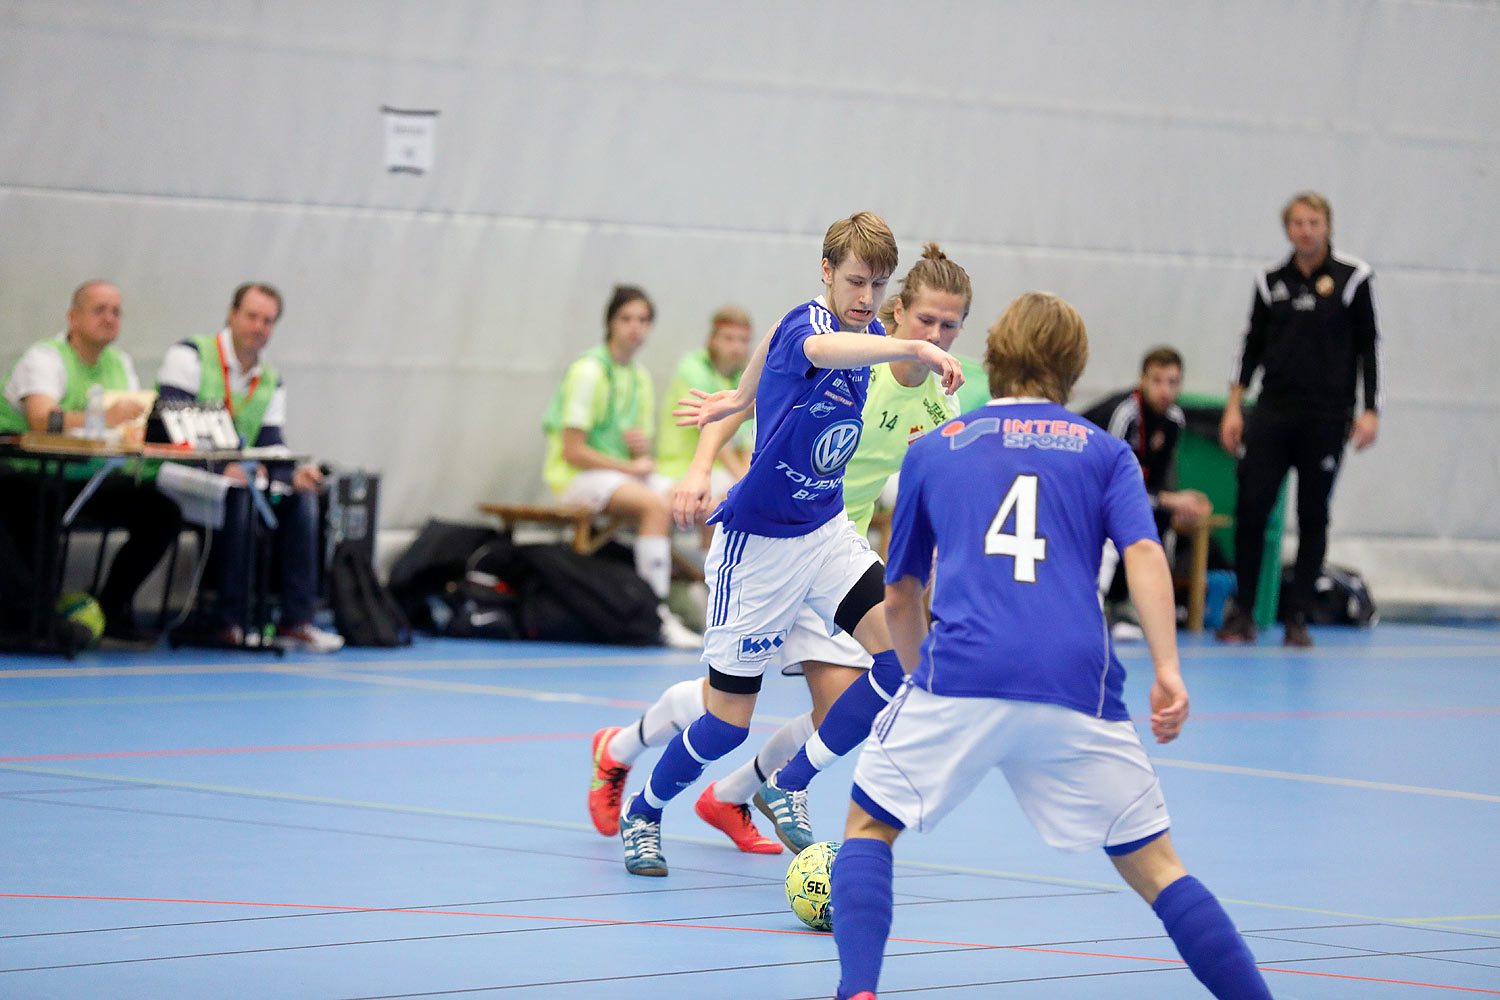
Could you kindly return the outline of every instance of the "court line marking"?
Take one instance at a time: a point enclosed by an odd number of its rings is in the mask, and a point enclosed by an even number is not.
[[[358,697],[376,694],[393,695],[398,692],[388,691],[369,692],[349,687],[327,689],[227,692],[208,692],[185,694],[100,696],[29,699],[0,701],[0,709],[28,709],[67,707],[104,707],[130,705],[268,701],[275,700]]]
[[[413,671],[460,670],[505,670],[632,665],[671,667],[694,666],[702,662],[698,654],[651,649],[650,653],[584,654],[576,656],[550,655],[527,658],[484,660],[429,660],[349,662],[348,666],[366,670]],[[0,670],[0,679],[53,679],[138,676],[249,674],[318,674],[328,672],[330,665],[309,661],[229,664],[165,664],[122,666],[57,666]],[[1357,660],[1363,659],[1500,658],[1500,643],[1448,646],[1322,646],[1287,654],[1288,659]],[[1279,650],[1270,646],[1184,646],[1180,652],[1185,663],[1264,656]],[[1117,651],[1124,662],[1146,661],[1150,656],[1146,651],[1123,648]]]
[[[1155,766],[1294,781],[1309,783],[1485,802],[1500,803],[1500,795],[1373,781],[1363,779],[1345,778],[1177,759],[1152,757],[1151,762]]]
[[[324,662],[311,661],[249,662],[241,664],[148,664],[124,666],[67,666],[0,669],[0,679],[57,679],[136,676],[252,674],[316,674],[338,669]],[[700,655],[662,651],[645,656],[640,653],[601,654],[593,653],[576,656],[547,656],[506,660],[416,660],[392,662],[349,662],[347,666],[373,670],[501,670],[632,665],[674,667],[701,663]]]
[[[162,749],[158,750],[114,751],[0,757],[0,763],[20,763],[75,760],[153,758],[350,750],[416,748],[485,744],[581,740],[588,738],[588,733],[556,733],[547,734],[508,735],[373,741],[359,741],[339,743]]]
[[[69,769],[1,763],[0,771],[57,776],[222,794],[274,801],[284,801],[412,815],[421,815],[581,831],[594,831],[591,824],[376,802],[183,781],[77,771]],[[935,871],[982,875],[1052,884],[1083,886],[1117,891],[1128,890],[1128,885],[1069,879],[988,869],[917,862],[897,861],[899,866]],[[1420,927],[1431,922],[1432,918],[1396,918],[1220,896],[1221,901],[1242,905],[1383,923]],[[721,844],[721,839],[677,834],[664,834],[664,838],[683,842]],[[1500,932],[1468,927],[1465,932],[1486,936],[1500,937]],[[1486,919],[1481,917],[1439,918],[1457,920]]]
[[[66,901],[97,901],[226,906],[343,912],[482,917],[572,925],[615,926],[717,931],[762,934],[828,937],[827,933],[682,922],[613,920],[595,918],[390,907],[358,907],[337,905],[226,900],[182,899],[114,896],[0,893],[0,898]],[[1183,960],[1100,952],[1018,945],[1001,945],[891,937],[888,941],[941,947],[1012,951],[1142,962],[1164,967],[1185,967]],[[1500,990],[1285,968],[1278,966],[1258,966],[1262,971],[1354,981],[1373,982],[1495,995],[1500,995]],[[96,965],[170,960],[176,956],[159,956],[151,958],[107,961],[87,964]],[[314,947],[338,947],[361,942],[332,942],[319,945],[289,946],[295,949]],[[255,949],[256,953],[284,949]],[[1344,956],[1332,956],[1325,960],[1338,960]]]

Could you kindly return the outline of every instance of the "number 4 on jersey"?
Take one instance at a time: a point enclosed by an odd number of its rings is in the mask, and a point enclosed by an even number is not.
[[[1037,536],[1037,509],[1039,477],[1035,475],[1019,475],[1015,480],[1003,500],[989,527],[985,537],[985,555],[1011,556],[1015,559],[1014,578],[1018,582],[1033,583],[1037,581],[1036,564],[1046,559],[1046,539]],[[1014,514],[1014,530],[1008,533],[1003,529]]]

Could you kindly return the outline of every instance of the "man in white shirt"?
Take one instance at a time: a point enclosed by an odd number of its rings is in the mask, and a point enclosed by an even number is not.
[[[229,410],[243,447],[271,447],[285,445],[282,430],[286,409],[286,388],[277,371],[262,355],[282,313],[280,292],[269,284],[254,282],[241,285],[234,293],[225,327],[216,333],[187,339],[169,348],[158,374],[159,399],[221,403]],[[272,489],[277,522],[275,540],[281,559],[281,615],[277,630],[277,644],[289,648],[331,653],[342,647],[343,638],[312,623],[317,601],[318,517],[317,492],[324,478],[316,465],[303,464],[287,473],[278,470]],[[225,530],[216,541],[224,555],[217,614],[222,639],[236,646],[241,643],[248,616],[248,587],[251,540],[238,531]],[[230,491],[225,525],[246,524],[245,507],[250,501],[245,472],[235,464],[226,473],[238,486]]]

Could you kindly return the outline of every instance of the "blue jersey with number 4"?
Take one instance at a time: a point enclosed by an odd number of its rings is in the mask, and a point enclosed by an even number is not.
[[[1125,671],[1114,654],[1097,593],[1103,540],[1110,538],[1121,552],[1136,541],[1158,538],[1140,467],[1127,444],[1058,405],[1046,401],[1007,399],[993,402],[945,424],[912,444],[904,460],[892,523],[886,579],[891,583],[909,575],[925,583],[933,573],[932,623],[913,682],[937,694],[1047,702],[1113,721],[1129,718],[1121,697]]]
[[[731,490],[709,521],[731,530],[772,537],[793,537],[807,534],[843,512],[842,478],[845,466],[854,453],[862,432],[863,409],[868,389],[869,367],[818,369],[808,361],[803,345],[810,336],[839,330],[839,324],[821,296],[790,311],[773,332],[756,394],[756,445],[748,472]],[[883,326],[874,319],[866,333],[884,337]]]

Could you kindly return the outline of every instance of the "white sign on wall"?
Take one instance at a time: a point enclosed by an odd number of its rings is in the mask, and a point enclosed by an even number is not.
[[[384,118],[384,158],[387,171],[393,173],[409,173],[420,175],[432,169],[434,161],[434,139],[436,120],[439,114],[438,110],[407,110],[383,106],[382,111]]]

